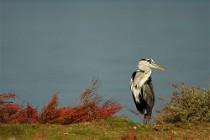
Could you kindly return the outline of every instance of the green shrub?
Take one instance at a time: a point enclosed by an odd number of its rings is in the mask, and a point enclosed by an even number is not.
[[[197,123],[210,122],[210,90],[207,90],[203,88],[195,88],[194,86],[188,87],[183,83],[179,85],[171,85],[176,89],[179,91],[175,91],[172,95],[169,101],[169,102],[166,103],[164,107],[159,110],[156,111],[158,115],[157,118],[156,123],[176,123],[180,122],[183,123],[190,122]]]

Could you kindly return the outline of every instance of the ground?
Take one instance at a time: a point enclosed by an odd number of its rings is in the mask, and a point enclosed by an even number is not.
[[[172,140],[172,139],[177,140],[210,140],[210,123],[200,124],[168,124],[163,125],[151,124],[145,125],[135,122],[129,120],[124,118],[108,118],[110,119],[79,123],[67,125],[51,124],[0,124],[0,139],[2,140],[6,139],[11,140],[54,140],[76,140],[74,139],[83,140],[126,140],[130,140],[134,139],[141,140]]]

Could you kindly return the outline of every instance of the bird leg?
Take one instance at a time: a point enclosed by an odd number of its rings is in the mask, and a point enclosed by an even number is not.
[[[142,114],[131,109],[130,109],[126,106],[125,106],[130,112],[138,116],[139,116],[139,117],[143,122],[143,118],[144,119]]]
[[[141,114],[131,109],[129,109],[126,105],[125,108],[126,108],[132,113],[136,115],[137,115]]]
[[[144,115],[144,119],[143,122],[144,124],[148,124],[150,120],[150,116],[148,116]]]
[[[143,123],[144,124],[148,124],[150,120],[151,117],[145,114],[144,115],[141,113],[140,113],[128,108],[126,105],[125,108],[126,108],[132,113],[138,116],[139,116],[139,117]]]

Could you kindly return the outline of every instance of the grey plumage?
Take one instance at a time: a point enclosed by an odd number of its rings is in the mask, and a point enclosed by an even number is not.
[[[143,60],[139,61],[138,68],[138,70],[133,73],[131,77],[131,83],[130,87],[136,107],[140,114],[142,114],[144,117],[144,122],[146,123],[150,118],[152,113],[152,109],[154,105],[155,101],[155,97],[153,87],[152,80],[151,76],[152,72],[150,68],[156,68],[161,70],[165,70],[164,69],[157,65],[155,63],[152,59],[141,59]]]

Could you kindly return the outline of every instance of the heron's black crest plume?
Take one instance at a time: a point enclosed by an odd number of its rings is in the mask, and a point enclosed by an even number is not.
[[[155,63],[153,59],[149,58],[151,59],[146,58],[145,59],[141,59],[141,61],[146,61],[150,63]]]

